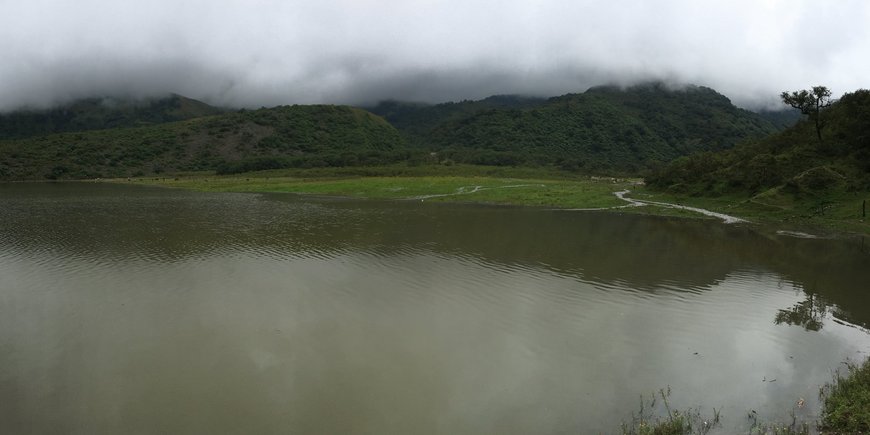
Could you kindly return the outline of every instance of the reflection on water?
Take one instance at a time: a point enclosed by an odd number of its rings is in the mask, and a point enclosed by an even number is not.
[[[818,331],[822,329],[828,308],[828,304],[819,296],[813,293],[807,293],[804,300],[797,303],[792,308],[779,310],[774,320],[776,324],[784,324],[801,326],[809,331]]]
[[[224,432],[253,433],[535,433],[611,431],[636,408],[638,395],[671,385],[675,406],[721,407],[726,429],[740,427],[748,409],[783,420],[799,398],[807,400],[803,413],[815,413],[818,387],[845,357],[860,358],[868,348],[870,258],[855,241],[811,240],[764,236],[749,228],[675,219],[518,208],[300,198],[289,195],[209,194],[123,186],[80,184],[0,185],[0,404],[0,422],[13,433]]]

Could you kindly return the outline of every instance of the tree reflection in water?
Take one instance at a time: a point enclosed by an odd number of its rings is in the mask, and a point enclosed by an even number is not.
[[[824,325],[823,321],[827,313],[828,306],[824,300],[819,296],[812,293],[806,293],[806,299],[796,304],[789,309],[785,309],[779,310],[774,319],[774,323],[778,325],[784,323],[790,325],[798,325],[809,331],[818,331],[822,329]]]

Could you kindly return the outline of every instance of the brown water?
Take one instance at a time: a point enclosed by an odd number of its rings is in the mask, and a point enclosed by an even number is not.
[[[818,389],[846,359],[861,360],[870,349],[870,255],[860,240],[809,240],[762,234],[750,226],[730,226],[713,222],[602,213],[442,204],[302,198],[290,195],[210,194],[149,188],[80,183],[0,185],[0,433],[390,433],[497,434],[613,432],[638,409],[639,396],[671,386],[671,407],[721,408],[724,434],[747,429],[746,413],[754,409],[763,419],[791,421],[789,414],[801,397],[807,404],[794,410],[801,419],[818,413]]]

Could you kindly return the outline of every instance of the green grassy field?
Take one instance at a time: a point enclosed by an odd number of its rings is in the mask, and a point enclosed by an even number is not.
[[[626,204],[614,196],[613,192],[629,187],[630,181],[572,180],[476,176],[382,176],[323,178],[275,176],[222,176],[194,175],[185,177],[129,179],[128,183],[155,185],[203,191],[248,192],[278,192],[321,195],[332,195],[371,199],[465,202],[570,208],[603,208],[620,206]]]
[[[802,231],[818,235],[830,235],[844,233],[870,234],[870,224],[862,215],[862,201],[870,195],[862,192],[831,192],[817,197],[793,196],[775,189],[752,197],[735,195],[714,197],[700,197],[666,193],[643,186],[638,179],[596,178],[548,169],[477,166],[471,165],[431,165],[411,166],[399,164],[390,166],[270,170],[236,175],[218,176],[211,173],[185,173],[164,177],[148,177],[110,180],[114,182],[154,185],[203,191],[248,192],[278,192],[320,195],[331,195],[370,199],[466,202],[566,208],[607,208],[620,207],[627,204],[614,196],[614,191],[629,190],[631,198],[691,206],[739,217],[772,230]],[[653,206],[614,209],[618,212],[702,218],[708,218],[695,212]]]

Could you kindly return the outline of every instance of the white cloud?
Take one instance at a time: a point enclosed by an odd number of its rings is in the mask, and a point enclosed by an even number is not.
[[[368,0],[272,1],[105,1],[5,0],[0,22],[0,109],[49,104],[97,94],[152,95],[175,92],[219,104],[251,106],[313,102],[366,103],[385,98],[437,101],[483,97],[496,93],[560,94],[611,81],[623,83],[647,79],[667,79],[712,86],[741,105],[771,104],[782,90],[825,84],[838,93],[868,86],[870,74],[870,3],[858,0],[821,3],[805,1],[592,1],[518,0],[484,1],[435,0],[379,1]]]

